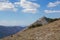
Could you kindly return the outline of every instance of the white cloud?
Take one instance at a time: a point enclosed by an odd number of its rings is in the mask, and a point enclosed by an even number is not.
[[[41,6],[36,3],[30,2],[26,0],[21,0],[20,5],[20,6],[24,8],[23,12],[27,12],[25,13],[30,12],[28,13],[32,12],[30,13],[36,13],[38,9],[38,8]]]
[[[45,13],[60,13],[60,10],[44,10]]]
[[[38,11],[35,9],[25,9],[21,11],[24,11],[22,12],[29,13],[36,13]]]
[[[36,13],[37,12],[39,7],[40,7],[40,5],[36,3],[34,3],[28,0],[20,0],[20,2],[11,3],[9,0],[0,0],[0,11],[3,10],[11,10],[15,11],[18,10],[18,7],[22,7],[23,8],[22,12],[27,13]],[[36,0],[32,0],[34,1]]]
[[[50,2],[48,5],[48,7],[56,7],[54,6],[60,5],[60,1],[55,1],[57,2],[52,3],[54,2]]]
[[[0,11],[3,10],[1,11],[6,10],[11,10],[15,11],[16,9],[13,3],[12,3],[7,0],[1,0],[3,1],[0,0]]]
[[[44,10],[45,13],[60,13],[60,10],[56,10],[52,8],[55,7],[59,5],[60,5],[60,1],[55,1],[57,2],[49,2],[48,7],[50,7],[54,10]]]
[[[36,3],[31,2],[26,0],[21,0],[20,2],[16,2],[15,4],[19,5],[24,9],[22,11],[27,13],[30,12],[28,13],[32,12],[30,13],[36,13],[37,11],[35,10],[39,10],[37,9],[41,6]]]
[[[22,21],[18,21],[14,20],[10,21],[6,20],[0,20],[0,25],[7,26],[18,26],[23,25],[24,22]]]

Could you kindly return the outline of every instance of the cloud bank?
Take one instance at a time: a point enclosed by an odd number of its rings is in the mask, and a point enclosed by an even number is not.
[[[7,10],[11,10],[15,11],[16,9],[14,5],[12,4],[14,3],[12,3],[7,0],[0,0],[0,11]]]
[[[48,5],[48,7],[55,7],[59,5],[60,5],[60,1],[55,1],[57,2],[50,2]]]
[[[0,20],[0,25],[7,26],[20,26],[24,24],[24,22],[23,21],[11,20],[10,21],[6,20]]]
[[[43,12],[48,13],[60,13],[60,10],[46,10]]]
[[[59,4],[60,6],[60,1],[55,1],[57,2],[49,2],[47,6],[48,8],[52,8],[53,9],[53,8],[58,6]],[[56,9],[53,10],[44,10],[45,13],[60,13],[60,10],[54,10]]]
[[[10,10],[17,11],[19,8],[16,7],[20,7],[23,9],[22,12],[27,13],[35,13],[39,10],[37,9],[41,6],[39,4],[31,2],[27,0],[20,0],[20,2],[16,2],[12,3],[8,0],[0,0],[0,11],[3,10]],[[18,5],[19,5],[20,6],[18,6]]]
[[[23,8],[22,12],[27,13],[35,13],[39,10],[37,9],[41,6],[39,4],[35,3],[25,0],[21,0],[20,2],[16,2],[15,4],[19,5]]]

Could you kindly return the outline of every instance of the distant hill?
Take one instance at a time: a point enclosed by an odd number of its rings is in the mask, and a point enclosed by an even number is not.
[[[6,26],[8,27],[4,26],[0,26],[0,38],[1,38],[14,34],[20,31],[26,27],[14,26],[8,26],[10,27]]]
[[[19,32],[14,35],[9,36],[2,39],[0,40],[60,40],[60,20],[56,20],[52,22],[45,25],[39,27],[37,26],[34,28],[25,30],[21,32]]]

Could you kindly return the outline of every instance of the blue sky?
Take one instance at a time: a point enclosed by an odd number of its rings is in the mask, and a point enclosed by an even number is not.
[[[0,25],[10,26],[14,26],[17,25],[15,26],[25,25],[29,25],[36,21],[38,19],[44,16],[52,18],[59,18],[60,16],[60,0],[0,0]]]

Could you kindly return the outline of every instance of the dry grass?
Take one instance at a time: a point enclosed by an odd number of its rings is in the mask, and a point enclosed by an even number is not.
[[[19,32],[16,34],[15,35],[6,37],[0,40],[60,40],[60,20],[53,22],[49,24],[43,26],[30,29],[20,32]]]

